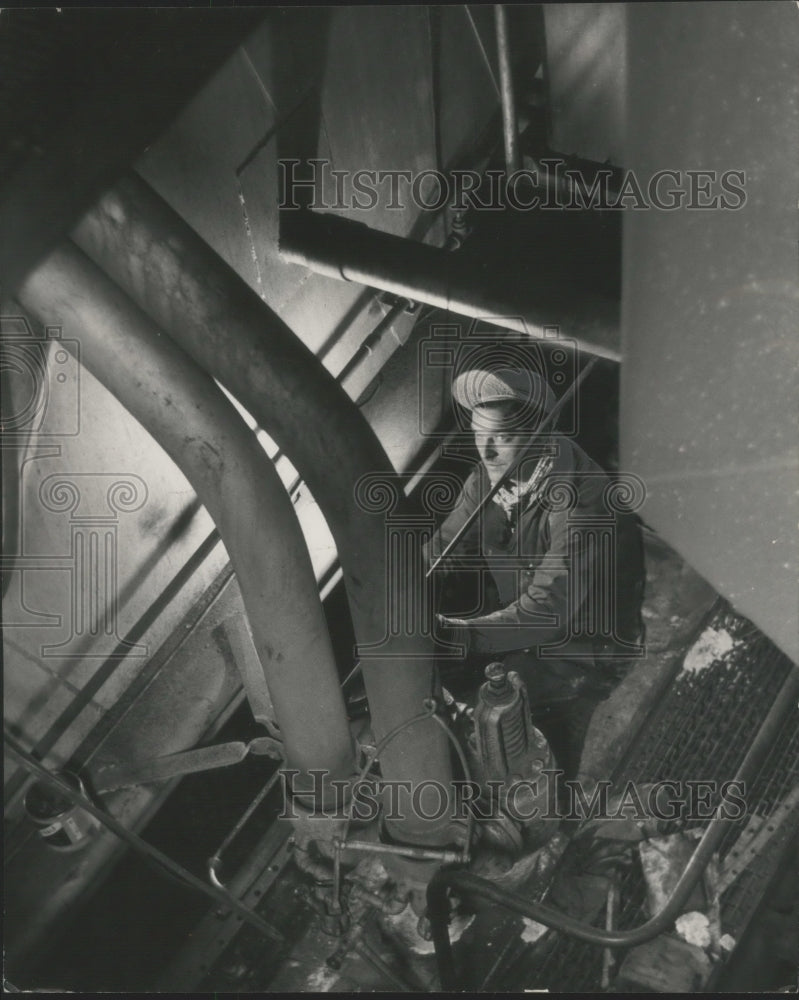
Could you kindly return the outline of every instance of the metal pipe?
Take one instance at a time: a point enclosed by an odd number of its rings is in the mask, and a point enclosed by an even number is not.
[[[20,370],[20,360],[11,353],[5,355],[6,324],[14,325],[13,308],[7,299],[0,299],[0,331],[3,335],[3,355],[0,364],[0,414],[3,430],[3,446],[0,450],[0,470],[2,474],[2,533],[4,557],[0,563],[0,577],[2,581],[2,598],[6,597],[21,549],[22,507],[20,496],[22,463],[29,457],[28,450],[32,427],[30,422],[19,427],[20,412],[28,412],[24,399],[16,399],[20,384],[14,376],[24,375],[32,381],[32,385],[23,386],[22,392],[33,390],[27,400],[38,400],[45,387],[45,371],[38,366],[26,366]],[[8,330],[12,338],[17,330]],[[47,349],[55,350],[51,343]]]
[[[370,357],[394,322],[408,307],[408,301],[399,301],[391,306],[385,315],[376,325],[372,331],[364,340],[356,352],[345,365],[336,377],[343,386],[349,377],[359,368],[366,358]]]
[[[168,338],[80,251],[67,242],[50,254],[26,279],[18,292],[19,302],[43,323],[63,325],[81,345],[81,361],[155,438],[186,476],[217,525],[238,578],[265,679],[279,721],[288,763],[302,774],[312,769],[327,769],[340,778],[348,778],[353,769],[353,747],[329,636],[307,547],[290,501],[276,471],[255,437],[215,383]]]
[[[351,823],[355,788],[362,782],[378,755],[378,750],[382,751],[414,720],[410,720],[401,724],[398,728],[387,734],[374,750],[352,784],[346,824],[344,830],[344,840],[334,840],[334,900],[340,900],[340,857],[342,849],[352,845],[345,839]],[[278,769],[250,804],[214,854],[208,859],[207,866],[210,881],[218,888],[225,888],[218,875],[223,853],[237,836],[259,805],[274,787],[282,772]],[[465,756],[454,735],[439,716],[433,714],[436,706],[430,701],[424,715],[432,715],[441,727],[443,726],[460,759],[465,779],[471,784],[471,773]],[[468,862],[474,816],[470,811],[463,852],[455,860]],[[343,691],[351,677],[362,669],[359,661],[340,685]],[[454,859],[445,856],[447,852],[435,852],[442,861]],[[420,848],[405,848],[399,850],[414,851]]]
[[[357,882],[350,884],[349,895],[352,900],[364,902],[388,915],[397,915],[405,910],[407,906],[407,900],[396,896],[383,896],[378,892],[374,892]]]
[[[454,851],[408,846],[402,846],[370,841],[347,840],[341,847],[345,850],[361,851],[365,852],[390,854],[422,860],[436,860],[444,864],[462,862],[462,855],[461,851]]]
[[[605,930],[614,931],[619,892],[615,873],[611,871],[611,881],[607,892]],[[603,949],[601,981],[600,985],[603,990],[607,990],[610,984],[610,971],[615,962],[615,958],[610,948]]]
[[[507,5],[497,4],[494,8],[500,78],[501,99],[505,156],[508,175],[521,169],[521,156],[519,150],[515,98],[513,83]]]
[[[219,876],[219,872],[225,851],[236,838],[258,807],[275,787],[280,778],[281,772],[280,768],[276,768],[275,772],[247,807],[239,819],[207,862],[207,870],[210,882],[219,888],[226,889]]]
[[[280,252],[283,259],[336,279],[356,282],[499,327],[542,338],[546,327],[557,326],[562,337],[572,338],[586,351],[616,361],[620,360],[619,306],[611,298],[581,289],[577,295],[572,277],[568,275],[556,281],[551,274],[532,275],[522,288],[498,270],[488,271],[483,260],[374,230],[362,223],[329,214],[283,210],[280,220]]]
[[[388,483],[396,483],[395,472],[374,431],[337,381],[254,291],[141,179],[132,174],[105,195],[74,229],[73,238],[180,346],[229,390],[289,456],[325,515],[337,546],[359,649],[375,738],[379,739],[397,723],[412,718],[431,690],[433,644],[430,636],[388,635],[387,602],[417,602],[413,572],[408,572],[404,593],[390,592],[385,516],[363,510],[354,499],[354,487],[365,475],[384,475]],[[402,734],[380,758],[385,779],[418,782],[429,779],[451,788],[452,772],[446,737],[433,720],[424,718]],[[411,815],[394,824],[397,840],[437,846],[450,840],[448,809],[439,821]],[[405,499],[399,495],[392,515],[402,515]],[[382,642],[379,650],[365,647]]]
[[[238,913],[241,918],[256,927],[268,938],[281,944],[285,942],[283,935],[252,910],[225,890],[209,886],[196,876],[152,845],[131,831],[107,812],[97,806],[88,798],[59,777],[46,769],[4,730],[4,742],[7,748],[27,771],[45,781],[71,802],[89,813],[124,842],[139,853],[161,865],[166,871],[183,883],[197,890]]]
[[[705,831],[666,904],[655,916],[636,928],[611,931],[594,927],[543,904],[531,901],[525,896],[500,889],[487,880],[463,871],[439,870],[433,877],[427,888],[428,913],[437,957],[441,989],[445,991],[456,989],[456,976],[448,930],[448,888],[503,906],[516,913],[589,943],[611,948],[629,947],[643,943],[670,929],[729,829],[731,821],[720,806]],[[799,694],[799,669],[793,666],[737,771],[732,783],[740,783],[744,788],[755,779],[789,713],[796,711]]]

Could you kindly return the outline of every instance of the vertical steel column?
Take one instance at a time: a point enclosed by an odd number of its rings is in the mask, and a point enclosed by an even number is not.
[[[328,769],[335,778],[349,778],[354,768],[352,743],[330,641],[306,544],[286,490],[259,442],[215,383],[72,244],[67,242],[49,254],[25,280],[18,293],[19,303],[42,323],[62,325],[80,342],[82,362],[156,439],[189,480],[216,523],[238,578],[257,650],[285,744],[287,763],[304,773],[313,768]]]
[[[521,168],[521,156],[519,151],[515,97],[513,82],[507,7],[503,4],[497,4],[494,8],[497,39],[504,141],[507,174],[512,174]]]

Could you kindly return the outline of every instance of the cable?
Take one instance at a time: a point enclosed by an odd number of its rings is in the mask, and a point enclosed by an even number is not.
[[[425,701],[425,711],[401,723],[384,736],[368,756],[367,761],[357,776],[351,788],[351,796],[344,828],[340,839],[341,847],[346,848],[346,840],[353,817],[354,791],[361,784],[369,770],[384,749],[402,732],[418,722],[431,718],[442,728],[453,745],[459,758],[466,780],[471,783],[471,774],[467,760],[454,734],[444,720],[436,714],[436,702],[431,698]],[[467,820],[467,836],[464,848],[464,862],[468,857],[474,814],[470,811]]]
[[[44,767],[11,736],[4,730],[4,742],[12,754],[29,773],[41,778],[54,787],[72,803],[79,806],[94,817],[108,829],[139,853],[156,862],[185,885],[195,889],[234,910],[246,921],[253,925],[267,937],[281,944],[285,943],[285,937],[254,912],[226,891],[210,886],[149,843],[131,831],[109,814],[95,805],[91,800]]]

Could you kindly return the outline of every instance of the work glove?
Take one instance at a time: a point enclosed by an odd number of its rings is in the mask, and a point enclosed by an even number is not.
[[[441,614],[436,614],[437,630],[437,637],[440,642],[453,646],[459,646],[463,647],[462,655],[464,659],[470,655],[472,634],[467,619],[449,617]]]

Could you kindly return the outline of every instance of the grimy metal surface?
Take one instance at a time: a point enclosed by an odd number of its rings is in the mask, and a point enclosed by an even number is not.
[[[10,292],[25,273],[68,229],[104,188],[113,182],[174,117],[199,86],[260,20],[264,13],[253,10],[211,10],[186,12],[178,10],[153,11],[148,9],[78,10],[66,7],[57,11],[4,11],[2,60],[4,67],[4,122],[8,122],[7,147],[17,152],[0,190],[0,227],[5,235],[0,248],[0,271],[5,289]]]
[[[241,593],[228,564],[204,600],[176,623],[171,634],[113,707],[71,759],[69,769],[85,775],[88,760],[121,761],[142,753],[144,747],[154,754],[200,744],[215,738],[244,698],[232,658],[207,642],[215,628],[234,611],[241,612]],[[85,900],[87,892],[105,885],[108,875],[125,851],[125,844],[113,835],[102,836],[83,853],[77,879],[73,856],[51,850],[23,824],[6,837],[6,869],[4,873],[5,956],[9,967],[19,970],[40,964],[42,949],[54,941],[65,927],[74,926],[73,913]],[[105,805],[118,820],[136,832],[143,832],[177,784],[173,781],[159,786],[141,786],[110,795]],[[208,562],[215,557],[206,550],[204,558]]]
[[[397,593],[390,592],[385,514],[366,511],[354,496],[355,485],[366,476],[384,476],[390,490],[396,474],[374,432],[340,385],[256,293],[206,245],[186,223],[140,179],[131,175],[104,196],[74,229],[75,240],[185,351],[232,392],[291,459],[324,513],[336,542],[361,659],[375,736],[378,740],[398,723],[417,715],[432,686],[432,639],[425,635],[388,635],[389,600],[410,605],[417,599],[412,572]],[[385,778],[418,782],[429,778],[448,788],[452,775],[446,736],[433,721],[421,720],[400,737],[382,754],[381,765]],[[440,820],[409,816],[401,822],[402,838],[436,845],[449,839],[446,811]],[[399,484],[392,515],[401,516],[405,503]],[[377,655],[369,655],[368,644],[381,644]]]
[[[466,259],[456,253],[371,229],[363,224],[328,213],[282,211],[280,219],[280,253],[284,259],[336,279],[356,282],[468,317],[533,336],[544,336],[544,327],[557,317],[561,335],[575,339],[587,352],[616,361],[620,360],[618,304],[612,299],[583,289],[576,297],[571,274],[564,274],[559,282],[550,275],[532,275],[522,288],[497,271],[486,271],[484,261]]]
[[[327,767],[336,777],[347,778],[353,769],[352,745],[327,628],[305,542],[289,499],[273,466],[256,439],[211,378],[198,367],[73,245],[65,244],[51,253],[27,278],[19,290],[20,303],[42,322],[57,322],[80,338],[84,363],[155,437],[186,475],[216,523],[238,577],[264,674],[284,738],[287,760],[301,771]]]
[[[168,993],[195,990],[214,967],[225,950],[232,947],[234,941],[241,936],[244,929],[241,922],[233,911],[222,913],[212,909],[194,929],[183,947],[161,974],[156,985],[158,992]],[[229,890],[247,906],[275,920],[269,891],[291,862],[292,852],[289,840],[292,829],[288,821],[278,819],[272,823],[252,853],[248,862],[231,880]],[[263,941],[258,941],[259,950],[264,952]]]
[[[442,987],[446,990],[456,988],[457,977],[447,928],[448,916],[447,886],[465,894],[505,906],[515,912],[588,943],[620,948],[641,944],[669,930],[678,916],[684,911],[693,887],[702,876],[717,849],[734,826],[732,820],[724,815],[724,809],[716,806],[699,842],[662,908],[643,922],[627,927],[603,930],[552,907],[527,898],[521,893],[504,891],[488,880],[467,872],[439,870],[429,884],[427,892],[428,908]],[[735,772],[734,781],[744,788],[756,778],[788,718],[795,714],[796,700],[799,693],[799,671],[789,666],[787,676]]]
[[[732,612],[723,601],[704,628],[728,633],[733,642],[726,653],[707,659],[701,669],[683,669],[635,738],[613,774],[616,789],[631,781],[641,787],[664,778],[679,781],[731,780],[777,696],[784,689],[792,673],[795,693],[797,670],[751,623]],[[565,992],[591,991],[597,987],[602,961],[602,948],[562,934],[550,933],[534,944],[520,947],[490,984],[494,990],[515,989],[521,984]],[[792,708],[783,713],[783,724],[771,733],[770,749],[747,783],[747,806],[749,818],[761,817],[770,824],[799,778],[799,715],[794,692]],[[739,941],[777,863],[778,855],[756,858],[721,898],[722,931]],[[620,928],[635,927],[646,919],[646,887],[639,868],[633,865],[621,880]],[[719,846],[723,867],[747,824],[731,823]],[[671,824],[671,832],[686,825],[678,820]]]
[[[506,166],[509,174],[520,169],[522,164],[519,148],[519,141],[512,67],[511,45],[506,4],[498,4],[494,7],[502,106],[503,130]]]
[[[799,558],[795,498],[799,483],[796,429],[797,384],[796,165],[799,160],[799,76],[796,71],[799,25],[795,3],[746,2],[681,4],[678,17],[669,4],[628,4],[629,107],[626,166],[644,186],[658,170],[736,172],[745,197],[712,207],[720,188],[708,187],[709,172],[697,178],[705,191],[694,208],[624,212],[620,450],[622,466],[636,471],[647,484],[647,500],[640,515],[742,613],[751,619],[794,661],[799,660],[799,622],[796,587]]]
[[[231,766],[242,762],[249,753],[261,754],[282,760],[281,745],[271,737],[256,737],[247,743],[235,741],[208,746],[143,760],[135,760],[129,763],[101,766],[92,777],[92,784],[95,791],[101,793],[139,784],[163,781],[186,774],[201,772],[215,768]]]

